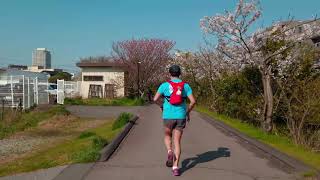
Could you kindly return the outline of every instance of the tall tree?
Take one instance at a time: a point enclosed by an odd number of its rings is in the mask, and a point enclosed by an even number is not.
[[[58,80],[64,79],[66,81],[70,81],[71,79],[71,75],[69,73],[65,72],[60,72],[50,77],[48,80],[50,83],[57,83],[57,79]]]
[[[214,80],[220,77],[223,73],[227,71],[231,71],[235,69],[235,66],[229,62],[225,60],[222,54],[215,50],[208,47],[201,47],[200,50],[194,53],[189,52],[177,51],[174,58],[174,63],[181,65],[183,69],[183,78],[185,79],[195,87],[195,94],[200,101],[202,97],[207,97],[203,99],[203,100],[209,103],[214,101],[213,94],[214,96]]]
[[[271,83],[275,71],[282,72],[282,69],[292,62],[294,60],[293,56],[287,55],[287,52],[294,47],[297,43],[309,38],[314,34],[320,32],[319,26],[314,23],[316,20],[300,22],[294,21],[280,22],[265,30],[259,30],[252,34],[253,24],[259,19],[262,13],[259,1],[255,0],[248,1],[240,0],[237,5],[235,11],[231,12],[227,11],[223,14],[219,14],[214,16],[206,16],[201,20],[200,25],[204,32],[209,35],[212,35],[218,39],[217,50],[225,55],[225,57],[241,65],[249,65],[257,66],[261,72],[264,92],[264,109],[263,113],[262,126],[266,131],[270,132],[272,129],[273,95]],[[302,26],[306,28],[302,33],[296,33],[296,29]],[[276,67],[274,61],[278,61]]]
[[[113,43],[113,56],[115,60],[121,63],[126,67],[128,74],[127,84],[127,88],[133,92],[137,92],[139,88],[139,95],[142,96],[144,92],[146,92],[148,88],[152,87],[158,83],[165,78],[166,70],[168,63],[171,58],[170,51],[174,46],[175,42],[169,40],[155,39],[130,39],[132,40],[127,40]]]

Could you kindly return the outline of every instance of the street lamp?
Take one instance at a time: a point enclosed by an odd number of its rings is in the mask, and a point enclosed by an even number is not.
[[[141,61],[138,61],[137,64],[137,72],[138,70],[137,75],[137,85],[138,93],[137,91],[138,98],[140,94],[140,67]]]

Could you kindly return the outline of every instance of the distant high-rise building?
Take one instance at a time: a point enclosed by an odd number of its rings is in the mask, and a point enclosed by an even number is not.
[[[45,48],[38,48],[34,50],[32,54],[32,66],[39,66],[45,69],[50,69],[51,67],[51,55],[50,51],[49,51]]]

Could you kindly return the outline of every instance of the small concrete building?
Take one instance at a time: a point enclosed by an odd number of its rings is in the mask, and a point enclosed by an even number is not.
[[[80,95],[81,93],[82,98],[108,98],[108,99],[121,97],[125,97],[125,79],[126,74],[124,68],[119,64],[110,60],[106,61],[99,61],[90,60],[86,61],[82,61],[76,64],[81,70],[81,90]]]

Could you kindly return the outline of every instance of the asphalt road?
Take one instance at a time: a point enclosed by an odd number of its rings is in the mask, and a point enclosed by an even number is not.
[[[170,168],[165,167],[166,156],[166,151],[163,143],[162,122],[160,109],[154,105],[129,110],[138,114],[140,118],[137,123],[115,153],[113,155],[109,161],[96,163],[84,179],[89,180],[142,180],[146,179],[159,180],[181,179],[188,180],[262,180],[280,179],[282,180],[291,179],[295,179],[293,175],[284,168],[280,168],[274,160],[270,160],[262,154],[252,148],[248,145],[214,127],[201,118],[199,114],[194,111],[191,117],[191,122],[185,130],[182,141],[182,154],[181,163],[183,173],[181,177],[173,177]],[[94,114],[98,114],[102,116],[100,110],[96,110]],[[92,111],[87,108],[84,113]],[[114,110],[114,112],[121,110]]]

